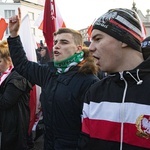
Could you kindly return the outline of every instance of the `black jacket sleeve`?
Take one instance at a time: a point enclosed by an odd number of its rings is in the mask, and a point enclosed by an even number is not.
[[[10,53],[15,69],[19,74],[23,76],[34,85],[35,84],[42,86],[43,85],[43,81],[48,72],[48,70],[46,66],[42,66],[37,63],[38,62],[34,62],[30,60],[29,61],[24,50],[21,40],[19,36],[18,36],[14,38],[8,37],[7,42],[8,40],[9,49]],[[31,51],[36,51],[32,49]]]

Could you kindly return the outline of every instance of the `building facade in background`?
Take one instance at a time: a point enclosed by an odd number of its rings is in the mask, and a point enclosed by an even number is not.
[[[12,16],[18,13],[18,8],[21,8],[22,15],[22,19],[28,14],[29,16],[31,28],[31,31],[34,36],[36,41],[39,42],[41,41],[39,40],[44,40],[43,34],[41,29],[40,31],[37,26],[34,25],[36,20],[39,16],[44,8],[44,0],[32,0],[33,1],[25,0],[13,0],[13,3],[8,3],[7,4],[7,0],[6,1],[6,2],[3,2],[0,0],[0,15],[3,19],[4,17],[7,23],[8,21],[8,19]],[[9,36],[9,32],[8,29],[7,29],[4,35],[3,39],[5,39]],[[43,1],[43,3],[41,2]]]
[[[18,8],[19,7],[21,8],[22,14],[22,18],[27,14],[29,15],[31,27],[32,34],[33,34],[37,42],[38,42],[41,40],[45,41],[44,38],[42,31],[43,30],[39,30],[37,26],[34,24],[37,19],[41,13],[44,9],[45,0],[13,0],[13,3],[7,3],[7,0],[4,2],[1,1],[3,0],[0,0],[0,17],[2,17],[6,19],[7,22],[9,18],[10,17],[15,14],[17,14]],[[146,35],[149,36],[150,36],[150,9],[144,10],[148,13],[144,16],[142,12],[136,8],[136,4],[134,1],[133,4],[132,9],[136,11],[139,15],[145,27],[146,31]],[[88,28],[83,28],[85,29],[78,30],[81,32],[84,41],[88,41],[89,38],[87,32]],[[9,32],[7,29],[6,31],[3,39],[5,39],[9,36]]]

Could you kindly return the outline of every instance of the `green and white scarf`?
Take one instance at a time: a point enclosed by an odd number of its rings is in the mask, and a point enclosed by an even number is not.
[[[54,65],[57,69],[57,74],[60,74],[66,72],[71,68],[69,67],[75,66],[81,62],[84,58],[84,53],[82,50],[80,53],[76,53],[70,57],[66,59],[61,61],[56,61],[58,62],[54,61]]]

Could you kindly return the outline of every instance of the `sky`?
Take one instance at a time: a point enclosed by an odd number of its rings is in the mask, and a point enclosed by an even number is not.
[[[54,0],[57,5],[62,16],[64,21],[65,21],[67,27],[79,30],[87,27],[91,25],[95,19],[99,17],[104,14],[108,10],[112,8],[117,8],[121,7],[123,8],[127,8],[131,9],[132,7],[133,1],[137,4],[136,5],[137,9],[141,10],[144,15],[148,14],[147,13],[146,10],[149,9],[150,9],[150,0]]]
[[[92,24],[94,20],[102,15],[109,10],[109,9],[122,7],[123,8],[127,8],[131,9],[132,7],[133,1],[137,4],[136,5],[137,9],[142,11],[143,15],[145,15],[147,14],[146,10],[149,9],[150,9],[150,0],[54,0],[57,5],[64,21],[67,27],[72,28],[78,30],[86,28]],[[45,1],[43,0],[30,0],[33,2],[39,1],[40,2]],[[1,0],[3,1],[7,1],[8,2],[13,0]]]

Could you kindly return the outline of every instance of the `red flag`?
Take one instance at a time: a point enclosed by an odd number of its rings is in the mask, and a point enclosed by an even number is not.
[[[44,13],[43,28],[43,32],[45,39],[45,41],[47,45],[49,51],[49,55],[51,55],[53,44],[53,33],[55,32],[56,28],[55,19],[56,19],[55,4],[54,0],[46,0],[45,3]]]
[[[66,27],[65,23],[62,17],[58,8],[56,4],[55,3],[56,15],[56,21],[55,19],[56,23],[56,30],[62,27]],[[43,23],[44,11],[45,10],[41,11],[40,15],[38,17],[35,21],[34,25],[38,27],[38,29],[43,30]]]
[[[37,105],[36,102],[37,104],[36,100],[37,102],[36,91],[36,86],[35,84],[32,88],[32,90],[30,92],[30,99],[29,103],[30,111],[30,120],[28,132],[29,136],[32,131],[32,129],[36,120],[36,109]]]
[[[5,19],[1,18],[0,21],[0,40],[2,40],[5,30],[7,29],[8,23],[6,23]]]
[[[88,36],[88,41],[90,41],[91,34],[93,25],[90,25],[88,28],[87,32]]]
[[[87,31],[88,37],[88,41],[90,41],[92,29],[93,27],[93,25],[96,19],[94,19],[93,23],[88,27]]]

